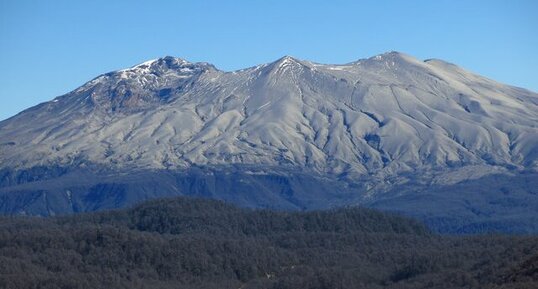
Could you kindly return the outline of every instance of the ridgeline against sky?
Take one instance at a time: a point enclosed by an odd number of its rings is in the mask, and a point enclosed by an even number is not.
[[[171,55],[194,61],[206,61],[225,71],[266,63],[285,55],[327,63],[345,63],[391,50],[403,51],[422,59],[439,58],[458,64],[469,70],[499,81],[537,91],[536,77],[538,37],[536,32],[538,1],[518,1],[517,5],[507,1],[382,1],[293,1],[163,1],[155,2],[131,1],[101,1],[75,1],[0,1],[0,99],[0,119],[5,119],[26,108],[70,91],[96,75],[136,64],[148,59]]]

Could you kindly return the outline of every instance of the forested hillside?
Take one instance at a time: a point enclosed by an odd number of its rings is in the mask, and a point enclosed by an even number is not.
[[[416,221],[363,208],[346,208],[335,210],[300,213],[242,209],[216,201],[184,198],[149,201],[132,209],[53,218],[5,217],[0,219],[0,288],[273,288],[536,288],[538,284],[538,236],[444,236],[433,234]]]

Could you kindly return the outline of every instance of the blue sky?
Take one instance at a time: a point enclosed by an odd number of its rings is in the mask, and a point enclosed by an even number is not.
[[[457,64],[472,71],[502,82],[538,91],[538,1],[457,1],[314,1],[128,1],[48,1],[0,0],[0,119],[5,119],[24,109],[70,91],[102,73],[131,66],[147,60],[167,55],[181,57],[191,61],[207,61],[224,70],[232,70],[272,61],[284,55],[288,55],[323,63],[344,63],[393,50],[404,52],[421,59],[440,58]]]

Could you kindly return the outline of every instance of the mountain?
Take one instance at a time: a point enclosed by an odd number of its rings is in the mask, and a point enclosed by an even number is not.
[[[196,195],[228,200],[244,206],[302,210],[359,204],[401,212],[421,218],[434,227],[457,232],[484,230],[537,231],[538,215],[538,93],[498,83],[441,60],[421,61],[399,52],[390,52],[343,65],[329,65],[300,60],[287,56],[271,63],[232,72],[224,72],[207,63],[192,63],[175,57],[165,57],[99,76],[72,92],[36,106],[0,123],[0,211],[6,214],[27,214],[50,215],[126,206],[150,198],[169,195]]]
[[[279,212],[238,208],[218,201],[186,198],[169,198],[149,201],[129,209],[47,218],[25,217],[0,217],[0,287],[13,289],[26,288],[198,288],[250,288],[254,289],[299,288],[370,288],[374,289],[449,288],[499,288],[516,289],[536,288],[538,283],[538,237],[493,235],[477,236],[445,236],[433,234],[416,221],[364,208],[342,208],[322,211],[300,212]]]

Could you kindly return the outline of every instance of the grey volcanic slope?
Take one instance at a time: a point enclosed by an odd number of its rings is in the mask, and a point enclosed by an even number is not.
[[[392,52],[342,65],[327,65],[285,57],[271,63],[232,72],[224,72],[207,63],[191,63],[178,58],[166,57],[102,75],[67,94],[36,106],[0,123],[0,211],[9,214],[35,214],[46,215],[118,207],[163,195],[192,194],[229,200],[246,206],[303,209],[359,204],[369,205],[416,215],[433,224],[447,221],[441,227],[451,231],[464,231],[468,228],[512,228],[516,231],[538,230],[533,225],[538,219],[538,202],[535,190],[538,165],[538,94],[492,81],[440,60],[421,61],[402,53]]]

